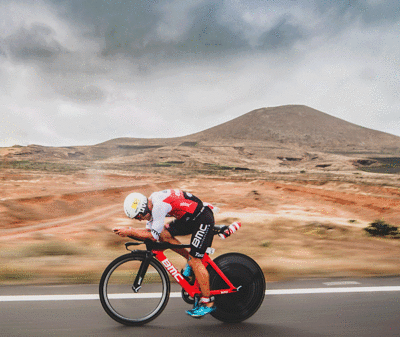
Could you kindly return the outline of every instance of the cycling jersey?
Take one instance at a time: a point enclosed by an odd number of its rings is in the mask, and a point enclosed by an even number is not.
[[[192,234],[191,243],[191,248],[189,254],[195,257],[199,258],[203,257],[207,247],[211,246],[213,235],[214,220],[213,211],[213,206],[207,203],[203,203],[200,199],[189,193],[180,190],[171,189],[153,193],[149,198],[152,202],[152,219],[147,223],[146,227],[150,229],[154,238],[158,240],[163,229],[165,217],[173,217],[176,219],[165,226],[173,237],[183,235],[187,235]]]
[[[203,207],[203,204],[201,200],[189,193],[180,190],[171,189],[152,193],[149,198],[152,202],[153,206],[152,211],[152,219],[147,224],[147,228],[150,228],[153,236],[157,241],[164,227],[164,221],[165,217],[174,217],[177,219],[186,219],[187,221],[192,219],[200,212]]]

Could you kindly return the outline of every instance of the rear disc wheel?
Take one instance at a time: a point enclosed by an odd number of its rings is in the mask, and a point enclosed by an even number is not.
[[[265,296],[265,279],[261,269],[255,261],[249,257],[245,255],[237,253],[229,253],[217,257],[214,261],[235,287],[240,287],[238,292],[216,296],[215,301],[216,310],[210,315],[221,321],[230,323],[243,321],[252,316],[260,308]],[[227,285],[215,271],[210,268],[210,288],[213,290],[227,288]]]

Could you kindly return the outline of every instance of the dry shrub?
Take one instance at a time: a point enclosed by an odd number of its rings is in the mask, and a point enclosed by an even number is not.
[[[400,232],[398,231],[398,227],[393,226],[389,224],[382,220],[375,220],[374,222],[370,223],[368,227],[364,228],[364,232],[365,230],[370,236],[387,237],[396,238],[400,238]]]
[[[14,283],[28,281],[34,279],[34,273],[31,271],[24,268],[17,268],[7,265],[3,265],[1,269],[0,276],[0,282],[3,283]]]
[[[82,255],[85,253],[83,249],[74,244],[66,242],[60,241],[53,240],[37,243],[31,244],[22,248],[20,252],[19,252],[21,257],[32,257],[55,256],[61,256],[65,255],[69,256],[78,255]]]
[[[341,238],[349,234],[349,229],[343,226],[340,226],[329,223],[312,222],[300,227],[300,231],[305,234],[318,236],[319,238],[330,239]]]

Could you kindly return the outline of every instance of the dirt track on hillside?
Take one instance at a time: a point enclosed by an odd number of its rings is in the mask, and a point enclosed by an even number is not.
[[[97,282],[102,271],[112,259],[125,252],[123,245],[126,240],[114,235],[111,230],[115,226],[143,227],[144,223],[128,219],[123,212],[123,200],[130,191],[139,191],[147,195],[154,191],[169,188],[177,188],[189,191],[206,201],[218,206],[220,210],[216,217],[218,223],[228,224],[239,219],[243,224],[240,230],[227,240],[215,239],[213,245],[218,254],[235,251],[250,255],[261,265],[269,281],[295,277],[394,275],[400,268],[400,240],[376,239],[367,237],[362,229],[375,219],[382,219],[393,225],[400,225],[400,190],[395,187],[335,181],[314,182],[300,181],[269,181],[258,179],[218,178],[203,177],[178,179],[174,177],[155,175],[142,176],[107,174],[93,176],[84,174],[64,175],[20,172],[2,176],[2,189],[0,197],[0,263],[2,267],[0,283],[12,283],[16,282],[41,283]],[[170,256],[171,260],[179,264],[183,263],[179,257]],[[189,238],[182,238],[184,243]]]
[[[168,188],[178,188],[188,190],[197,195],[204,200],[218,205],[223,213],[242,214],[262,214],[266,217],[284,216],[295,219],[313,218],[340,219],[344,222],[354,220],[364,223],[379,219],[395,224],[400,224],[400,190],[395,188],[334,182],[328,182],[322,185],[313,183],[290,183],[222,178],[174,179],[157,176],[141,177],[106,175],[94,183],[91,177],[64,175],[43,175],[39,177],[33,174],[21,175],[16,177],[10,176],[0,199],[1,215],[0,226],[2,230],[0,236],[7,237],[38,231],[64,231],[68,228],[79,228],[83,225],[106,223],[112,224],[116,218],[123,218],[122,202],[126,194],[134,190],[149,194],[153,191]],[[22,189],[17,191],[22,184]]]

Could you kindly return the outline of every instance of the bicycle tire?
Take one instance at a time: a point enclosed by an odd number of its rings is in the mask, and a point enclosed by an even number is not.
[[[212,316],[221,321],[229,323],[235,323],[243,321],[249,318],[256,313],[264,300],[266,287],[264,275],[258,264],[252,259],[244,254],[236,253],[228,253],[217,257],[214,261],[235,287],[241,286],[240,290],[235,293],[219,295],[215,297],[215,301],[216,311],[211,313]],[[211,267],[208,267],[210,275],[210,289],[214,290],[226,288],[227,284],[222,279]]]
[[[169,300],[170,288],[170,281],[164,267],[156,259],[152,258],[140,289],[136,294],[133,290],[132,286],[137,274],[138,269],[145,257],[146,252],[142,251],[139,251],[121,256],[110,263],[104,271],[100,281],[99,288],[100,301],[104,309],[109,316],[116,321],[122,324],[130,326],[136,326],[145,324],[156,318],[163,311]]]

